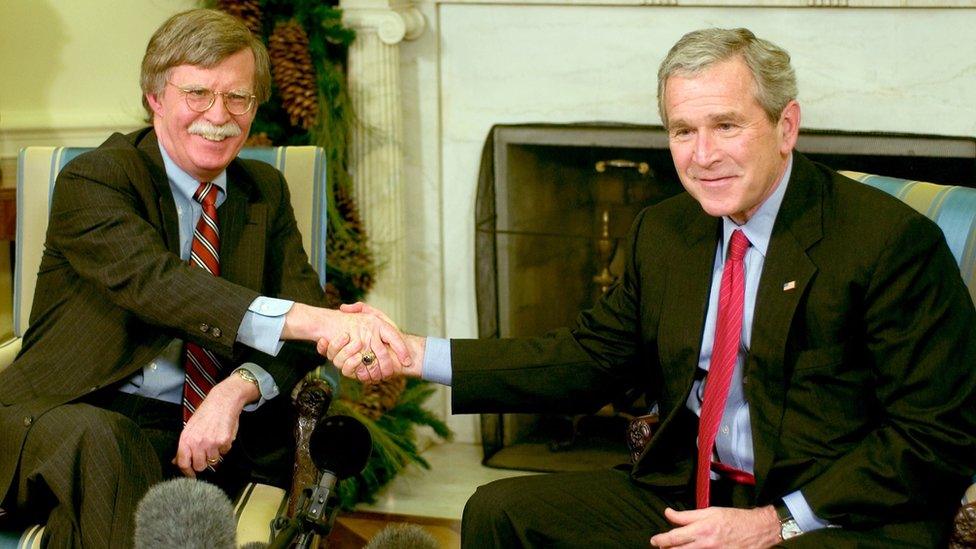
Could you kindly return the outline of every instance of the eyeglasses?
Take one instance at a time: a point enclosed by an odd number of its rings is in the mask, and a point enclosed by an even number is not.
[[[199,113],[205,112],[213,106],[218,95],[222,97],[223,103],[228,112],[233,115],[243,115],[250,111],[255,104],[256,96],[238,91],[224,92],[218,92],[207,88],[195,86],[180,86],[168,81],[166,82],[183,93],[186,104],[192,110]]]

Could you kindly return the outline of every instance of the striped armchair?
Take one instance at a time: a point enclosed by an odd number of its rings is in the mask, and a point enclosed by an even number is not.
[[[944,185],[848,171],[841,171],[843,175],[876,188],[898,198],[935,222],[942,229],[950,249],[957,261],[963,278],[976,304],[976,189]],[[976,547],[976,482],[966,491],[960,511],[956,518],[954,538],[950,547]]]
[[[17,177],[17,226],[13,305],[13,338],[0,344],[0,370],[10,364],[21,347],[21,340],[28,326],[38,267],[40,263],[48,219],[50,201],[57,174],[69,162],[89,148],[27,147],[19,153]],[[321,147],[246,148],[240,152],[241,157],[263,161],[274,166],[284,174],[288,182],[297,223],[303,235],[304,248],[324,287],[326,272],[326,161]],[[253,484],[246,487],[235,503],[239,543],[270,541],[270,521],[283,512],[288,497],[285,491],[272,486]],[[0,531],[0,549],[19,547],[40,547],[44,525],[35,525],[24,531]],[[312,375],[325,376],[331,374],[330,370],[319,370]]]

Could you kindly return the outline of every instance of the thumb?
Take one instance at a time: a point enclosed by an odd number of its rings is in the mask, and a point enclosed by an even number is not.
[[[678,511],[669,507],[665,509],[664,515],[666,519],[673,524],[680,526],[686,525],[695,521],[701,510]]]
[[[352,313],[359,313],[363,311],[365,307],[365,303],[361,302],[358,302],[350,304],[341,304],[339,308],[341,312]]]

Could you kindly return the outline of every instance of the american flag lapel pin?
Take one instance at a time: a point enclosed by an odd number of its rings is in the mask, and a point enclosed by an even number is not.
[[[794,290],[796,286],[796,280],[792,280],[785,283],[784,283],[783,287],[783,291],[785,292],[789,291]]]

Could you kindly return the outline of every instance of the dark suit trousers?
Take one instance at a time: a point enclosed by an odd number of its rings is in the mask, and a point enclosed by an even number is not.
[[[110,390],[81,402],[60,406],[37,418],[27,438],[17,476],[16,516],[19,523],[46,523],[45,539],[49,547],[131,547],[134,531],[134,512],[138,503],[149,487],[163,479],[181,476],[180,470],[170,462],[175,455],[182,427],[182,408],[178,405]],[[233,498],[248,478],[248,464],[232,451],[215,473],[206,472],[198,477],[218,485]]]
[[[461,544],[463,549],[562,548],[608,548],[650,548],[649,539],[656,534],[673,528],[664,517],[664,508],[692,509],[694,496],[691,491],[663,496],[653,489],[630,481],[628,471],[616,470],[545,474],[499,480],[478,488],[465,506],[462,522]],[[871,531],[852,531],[840,529],[826,529],[805,534],[778,546],[791,549],[920,547],[897,540],[918,530],[917,524],[890,525]],[[752,499],[751,488],[720,480],[712,483],[713,505],[748,508]],[[931,547],[944,547],[946,542],[933,540]]]

